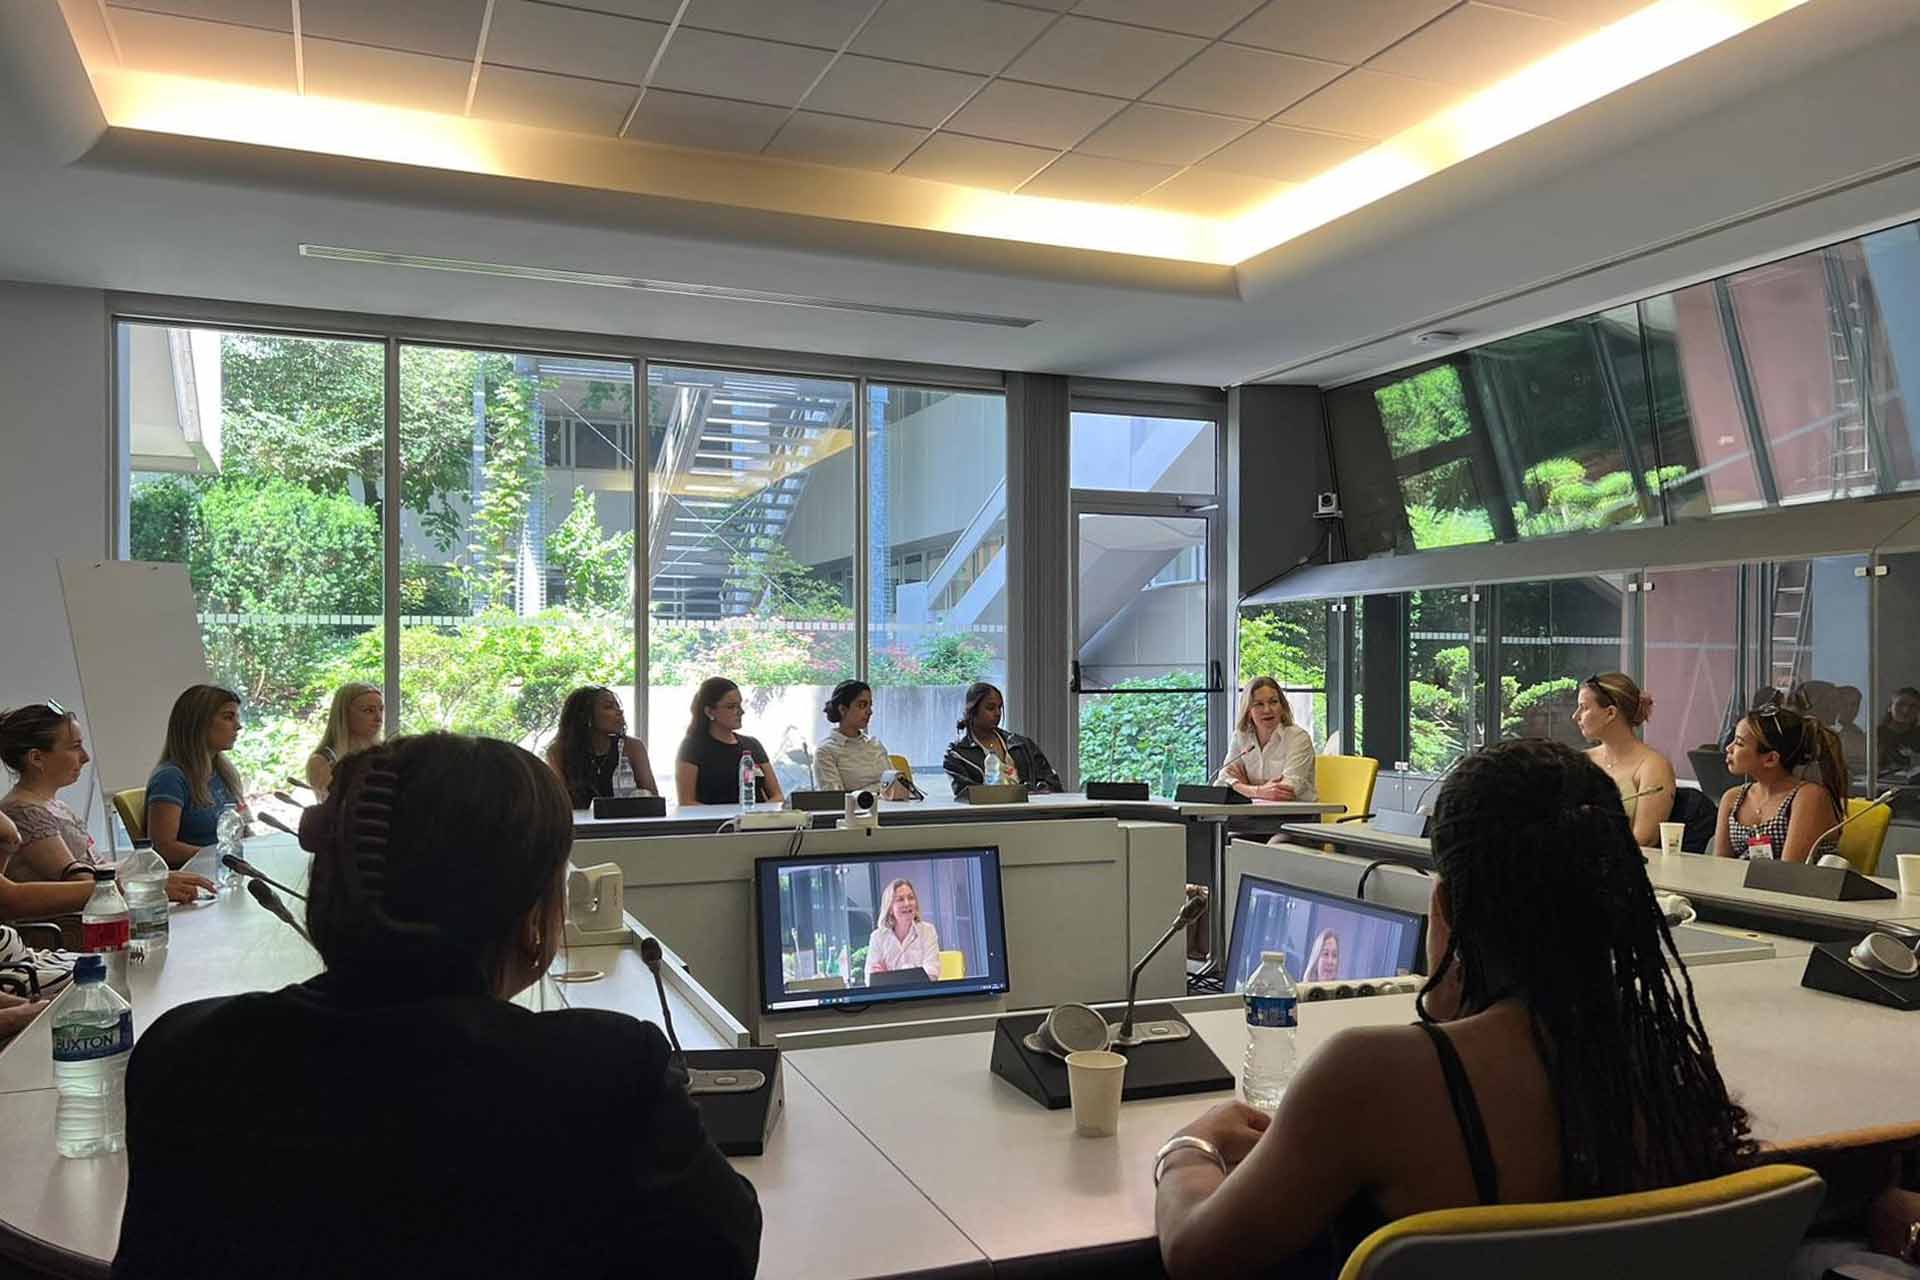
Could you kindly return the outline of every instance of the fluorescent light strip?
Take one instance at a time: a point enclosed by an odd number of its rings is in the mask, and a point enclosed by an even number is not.
[[[915,308],[818,297],[558,269],[505,264],[303,243],[299,245],[300,256],[332,261],[455,272],[553,283],[629,289],[657,294],[808,309],[901,317],[1006,328],[1027,328],[1039,322],[1035,319]]]

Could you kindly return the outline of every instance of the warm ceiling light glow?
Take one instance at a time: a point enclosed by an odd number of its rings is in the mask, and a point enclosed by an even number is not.
[[[1135,206],[1093,203],[955,187],[932,224],[933,229],[968,235],[1230,266],[1234,259],[1223,256],[1218,241],[1218,223],[1211,219]]]

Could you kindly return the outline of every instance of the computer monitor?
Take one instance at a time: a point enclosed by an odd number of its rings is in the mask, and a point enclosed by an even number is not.
[[[1242,875],[1237,899],[1226,969],[1227,991],[1242,991],[1259,966],[1263,951],[1280,951],[1286,954],[1288,975],[1295,981],[1312,980],[1360,981],[1418,973],[1423,966],[1424,916],[1329,892],[1300,888],[1260,876]],[[1317,977],[1308,966],[1319,963],[1329,972]]]
[[[1005,993],[1009,984],[998,846],[756,860],[755,872],[761,1009],[763,1013]],[[903,938],[887,925],[889,901],[904,902],[909,891],[919,914]]]

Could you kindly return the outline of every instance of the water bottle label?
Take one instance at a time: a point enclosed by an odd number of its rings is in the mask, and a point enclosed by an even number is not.
[[[108,1027],[82,1022],[55,1023],[52,1032],[52,1055],[55,1062],[82,1062],[109,1058],[121,1053],[130,1052],[133,1046],[133,1034],[131,1010],[123,1010],[114,1026]]]
[[[131,933],[131,920],[129,914],[101,920],[82,922],[82,950],[89,952],[102,952],[122,949],[128,944]]]
[[[1294,1028],[1297,1024],[1297,999],[1291,996],[1246,996],[1245,1001],[1248,1026],[1284,1028]]]

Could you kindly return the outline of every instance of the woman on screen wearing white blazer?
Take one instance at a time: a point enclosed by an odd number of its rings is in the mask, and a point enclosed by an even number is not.
[[[1228,786],[1253,800],[1313,802],[1317,797],[1315,781],[1315,748],[1309,731],[1295,723],[1288,700],[1273,677],[1259,675],[1248,682],[1239,707],[1227,759],[1215,779],[1215,785]]]
[[[929,980],[938,980],[940,975],[940,946],[934,925],[921,919],[916,892],[911,882],[903,878],[895,878],[887,884],[880,897],[883,907],[879,926],[870,935],[865,966],[865,978],[870,984],[875,973],[900,971],[917,967],[924,970]]]

